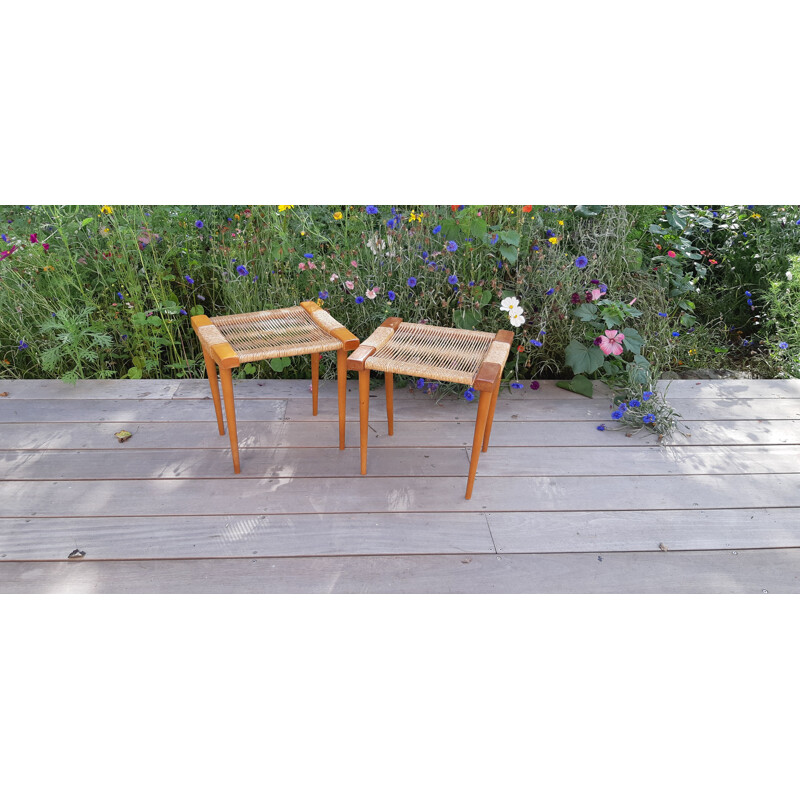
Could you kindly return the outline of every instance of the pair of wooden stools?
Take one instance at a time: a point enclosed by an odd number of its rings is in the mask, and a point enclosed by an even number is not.
[[[504,365],[508,356],[513,333],[503,330],[496,334],[402,322],[401,318],[389,318],[362,343],[315,302],[305,302],[296,307],[210,318],[203,315],[192,316],[192,325],[200,340],[207,369],[220,435],[225,434],[217,373],[218,365],[235,473],[240,473],[240,465],[231,369],[248,362],[290,356],[310,354],[312,366],[312,414],[317,415],[320,352],[336,351],[339,419],[339,449],[345,448],[346,375],[348,368],[359,372],[359,391],[361,474],[366,474],[368,430],[370,371],[384,371],[389,435],[393,435],[393,374],[397,373],[435,381],[459,383],[474,387],[479,393],[477,416],[465,499],[471,497],[480,452],[487,450]]]

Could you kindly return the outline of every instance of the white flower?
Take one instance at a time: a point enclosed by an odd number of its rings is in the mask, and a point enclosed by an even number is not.
[[[522,308],[516,307],[510,310],[509,314],[509,318],[511,325],[515,327],[519,327],[525,323],[525,318],[522,312]]]
[[[793,276],[791,271],[787,271],[786,274],[786,278],[791,281]]]
[[[501,309],[505,311],[510,313],[513,308],[519,308],[520,304],[518,299],[515,297],[507,297],[502,300],[501,305]]]

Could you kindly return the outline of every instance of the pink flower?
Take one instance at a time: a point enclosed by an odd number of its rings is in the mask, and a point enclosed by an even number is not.
[[[635,297],[627,304],[630,306],[631,306],[636,302],[638,298],[636,297]]]
[[[676,257],[676,253],[674,251],[670,250],[667,254],[670,258],[674,258]]]
[[[42,245],[45,252],[47,252],[49,249],[50,245],[47,243],[43,243]]]
[[[302,263],[299,263],[298,267],[300,271],[305,271],[306,267],[306,266],[305,262],[300,262]]]
[[[330,281],[332,282],[338,279],[338,277],[339,277],[337,273],[332,273],[332,275],[330,277]]]
[[[30,235],[30,242],[32,243],[36,243],[38,242],[38,238],[36,233],[34,233]]]
[[[607,355],[620,355],[623,351],[623,347],[621,343],[624,339],[624,335],[616,330],[605,330],[605,336],[598,337],[600,341],[599,346],[603,353]]]
[[[592,301],[598,300],[602,296],[607,293],[606,292],[599,289],[593,289],[591,292],[591,297]]]
[[[308,268],[311,269],[316,269],[316,265],[312,262],[310,260],[307,265]]]
[[[345,285],[348,290],[353,290],[354,288],[354,282],[352,281],[345,281]]]
[[[376,299],[376,293],[373,288],[369,290],[367,290],[366,295],[367,298],[372,300]]]
[[[352,262],[351,260],[351,265],[353,268],[357,268],[357,263],[354,259]]]

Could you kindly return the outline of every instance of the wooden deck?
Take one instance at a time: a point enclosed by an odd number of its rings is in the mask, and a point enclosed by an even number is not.
[[[321,384],[319,416],[313,418],[308,381],[241,381],[235,387],[243,472],[234,477],[227,437],[218,435],[207,381],[84,381],[71,388],[59,381],[0,381],[0,489],[0,592],[68,593],[213,592],[609,593],[800,592],[800,381],[682,381],[671,384],[668,396],[692,435],[660,447],[651,436],[595,428],[602,421],[610,426],[608,393],[600,383],[592,401],[552,385],[500,394],[489,451],[481,457],[472,500],[463,499],[477,404],[451,399],[436,404],[430,396],[395,390],[395,436],[387,436],[383,390],[372,391],[369,476],[359,475],[357,384],[349,382],[347,450],[338,451],[335,384]],[[120,445],[112,434],[124,427],[134,436]],[[80,561],[66,559],[76,548],[86,553]]]

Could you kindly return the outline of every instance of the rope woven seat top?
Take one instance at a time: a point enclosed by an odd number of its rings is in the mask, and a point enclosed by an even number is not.
[[[495,334],[484,332],[403,322],[393,332],[391,328],[379,328],[361,344],[376,347],[375,352],[364,361],[365,368],[420,377],[431,380],[455,382],[471,386],[495,338]]]
[[[315,312],[315,320],[320,319],[318,325],[300,305],[289,308],[231,315],[209,318],[210,325],[198,327],[197,332],[202,341],[208,346],[225,343],[231,346],[241,363],[253,361],[337,350],[343,347],[343,342],[331,334],[321,326],[328,317],[335,327],[342,328],[332,317],[322,310]]]

